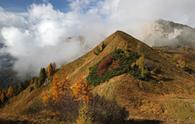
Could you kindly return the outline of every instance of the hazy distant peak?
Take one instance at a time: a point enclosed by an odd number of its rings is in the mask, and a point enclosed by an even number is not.
[[[147,27],[147,29],[144,34],[144,41],[150,45],[151,46],[173,46],[190,47],[195,47],[195,29],[189,26],[177,23],[170,21],[168,21],[161,19],[155,21]]]
[[[167,27],[178,28],[178,29],[185,28],[191,28],[191,29],[193,28],[187,25],[182,24],[171,21],[166,20],[162,19],[159,19],[154,22],[157,24],[162,25]]]

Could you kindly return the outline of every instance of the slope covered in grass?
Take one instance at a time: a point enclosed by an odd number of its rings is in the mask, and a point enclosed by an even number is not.
[[[89,112],[95,113],[99,110],[105,110],[97,104],[91,104],[94,102],[87,102],[88,106],[81,107],[78,97],[82,96],[82,99],[93,101],[98,100],[101,104],[105,103],[105,108],[106,117],[114,117],[109,119],[115,120],[115,116],[124,112],[122,108],[125,108],[129,115],[129,119],[161,120],[167,122],[171,122],[175,120],[182,121],[194,112],[193,102],[195,93],[195,78],[178,67],[173,62],[169,54],[159,49],[152,48],[122,31],[117,31],[104,40],[96,47],[83,56],[72,62],[62,65],[50,78],[48,83],[31,92],[29,91],[30,87],[25,90],[17,96],[10,100],[8,104],[3,108],[1,110],[1,114],[8,117],[11,115],[19,116],[37,120],[41,122],[54,123],[77,122],[82,120],[81,112],[93,119],[94,115]],[[170,101],[178,97],[182,97],[183,104],[176,104]],[[142,79],[142,73],[146,68],[149,74],[149,79]],[[97,117],[102,122],[107,122],[108,120],[102,116],[104,112],[100,112]],[[187,105],[187,107],[178,111],[172,109],[173,104],[177,108],[183,108],[183,106]],[[117,113],[109,113],[109,112],[113,105],[116,109]],[[76,88],[75,93],[72,92],[72,88]],[[189,97],[193,101],[184,101],[189,100]],[[175,116],[170,116],[174,113]],[[126,117],[126,113],[125,115],[121,118]],[[86,114],[84,110],[88,111]],[[86,95],[90,98],[84,96]]]

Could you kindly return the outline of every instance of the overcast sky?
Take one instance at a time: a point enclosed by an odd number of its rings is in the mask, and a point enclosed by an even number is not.
[[[108,35],[117,30],[122,30],[140,39],[142,38],[143,27],[147,24],[159,18],[173,21],[189,25],[195,28],[195,0],[0,0],[0,42],[2,42],[8,47],[0,51],[8,52],[19,60],[15,64],[14,68],[21,74],[25,73],[30,70],[37,73],[40,67],[45,66],[50,62],[56,61],[59,64],[73,60],[87,51],[96,45]]]

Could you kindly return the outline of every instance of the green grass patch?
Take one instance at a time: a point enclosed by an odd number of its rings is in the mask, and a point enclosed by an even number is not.
[[[90,72],[88,76],[87,75],[87,80],[90,84],[95,85],[97,85],[101,83],[102,82],[104,82],[115,76],[117,76],[125,73],[129,73],[137,77],[142,77],[141,75],[142,73],[140,69],[135,67],[132,68],[131,65],[131,64],[137,60],[140,56],[138,53],[129,51],[124,51],[121,49],[115,49],[112,53],[105,57],[99,62],[95,65],[91,67],[90,68]],[[118,64],[116,65],[118,66],[112,67],[112,63],[114,63],[114,62]],[[97,75],[102,71],[103,71],[102,75]],[[102,67],[99,66],[101,65]],[[110,62],[111,60],[112,62]]]

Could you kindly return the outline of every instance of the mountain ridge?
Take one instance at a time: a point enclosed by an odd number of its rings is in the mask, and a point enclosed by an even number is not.
[[[155,21],[149,25],[146,29],[146,31],[143,40],[152,46],[166,46],[179,47],[194,48],[194,42],[195,36],[194,38],[195,30],[195,29],[187,25],[182,24],[173,22],[171,21],[169,21],[161,19],[156,21]]]
[[[175,119],[181,122],[187,117],[193,114],[193,104],[194,101],[192,97],[194,95],[195,79],[192,75],[184,71],[183,68],[178,67],[172,60],[173,55],[165,53],[159,49],[155,49],[149,46],[126,33],[121,31],[117,31],[112,34],[93,49],[76,60],[64,65],[55,71],[51,77],[47,76],[44,83],[38,88],[36,88],[36,80],[32,80],[28,87],[18,95],[12,98],[0,111],[2,117],[16,116],[18,119],[21,116],[38,121],[52,117],[48,120],[52,122],[51,118],[56,119],[60,116],[65,118],[67,114],[74,115],[77,109],[72,109],[77,107],[77,101],[74,101],[75,97],[71,93],[73,87],[77,84],[84,86],[87,84],[89,88],[89,96],[92,100],[96,96],[100,96],[106,101],[111,101],[115,103],[119,106],[125,108],[129,114],[129,119],[163,120],[168,123],[173,123]],[[91,84],[87,79],[96,67],[100,69],[94,72],[102,71],[103,75],[100,74],[100,82],[96,85]],[[56,94],[59,95],[58,92],[60,93],[59,99],[59,101],[52,101]],[[44,103],[43,99],[46,93],[47,99],[52,100],[48,103]],[[149,78],[147,79],[144,71],[146,68],[149,74]],[[107,80],[101,79],[105,74],[115,74],[104,78]],[[69,102],[74,105],[76,105],[71,108]],[[192,112],[183,115],[183,113],[188,112],[188,110]],[[10,108],[17,108],[17,112]],[[177,108],[181,108],[181,111],[177,112]],[[29,112],[34,112],[26,115],[25,112]],[[134,68],[136,73],[131,73]],[[143,75],[139,72],[143,69]],[[118,55],[123,58],[117,59]],[[111,56],[111,62],[106,62],[108,61]],[[136,66],[142,67],[142,69],[137,68]],[[130,63],[128,59],[132,59]],[[127,68],[127,71],[122,69]],[[70,121],[65,119],[65,122]],[[127,66],[123,64],[129,64]],[[60,88],[58,90],[58,84]],[[70,101],[66,101],[67,98]]]

